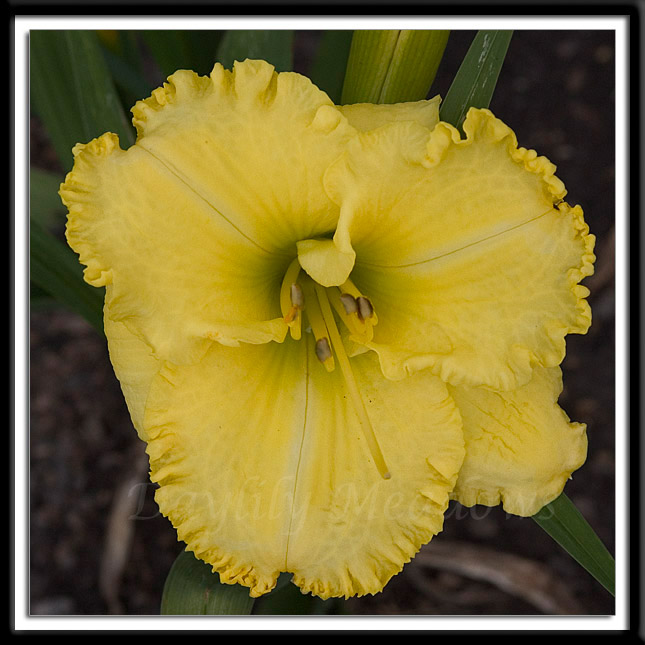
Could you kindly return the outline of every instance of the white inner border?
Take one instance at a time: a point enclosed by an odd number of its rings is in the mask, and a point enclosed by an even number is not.
[[[627,428],[627,292],[628,247],[627,242],[627,140],[628,20],[626,16],[519,17],[333,17],[297,18],[285,16],[258,18],[156,16],[87,18],[82,16],[44,17],[16,17],[14,26],[15,70],[15,187],[14,238],[15,262],[15,424],[14,431],[15,505],[14,626],[15,630],[180,630],[345,630],[622,630],[627,629],[628,597],[626,503],[628,499]],[[27,311],[28,299],[28,230],[28,146],[23,146],[29,130],[28,79],[28,32],[33,29],[169,29],[183,29],[415,29],[614,30],[616,38],[615,74],[616,82],[616,258],[622,259],[616,263],[616,473],[626,473],[625,479],[616,479],[616,615],[608,617],[425,617],[229,617],[28,617],[28,611],[28,447],[25,439],[28,427],[28,369],[27,356],[29,323]]]

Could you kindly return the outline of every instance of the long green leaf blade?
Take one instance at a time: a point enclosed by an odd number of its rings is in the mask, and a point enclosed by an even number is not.
[[[102,50],[107,66],[114,80],[115,85],[126,95],[129,105],[133,105],[138,100],[149,96],[154,88],[151,83],[123,58],[104,46]]]
[[[133,131],[127,120],[102,53],[97,33],[90,31],[66,31],[32,31],[30,35],[30,59],[31,93],[34,109],[43,122],[64,169],[69,169],[72,164],[72,147],[79,142],[85,143],[107,131],[118,133],[124,148],[134,141]]]
[[[340,103],[343,85],[353,34],[352,30],[326,30],[323,35],[310,71],[309,76],[313,83],[328,94],[334,103]]]
[[[613,595],[615,595],[615,561],[600,539],[568,497],[563,493],[555,500],[548,504],[533,517],[537,524],[557,542],[580,564]]]
[[[217,53],[217,59],[226,69],[231,69],[235,60],[240,61],[247,59],[262,59],[272,64],[278,72],[293,70],[293,41],[294,35],[292,30],[230,30],[225,33]]]
[[[187,38],[185,32],[172,30],[155,30],[153,31],[143,31],[141,35],[145,43],[164,77],[168,76],[177,70],[183,68],[190,68],[190,55]]]
[[[230,585],[221,583],[218,574],[212,572],[209,565],[199,560],[190,552],[185,551],[180,554],[173,564],[166,579],[162,596],[161,615],[250,615],[255,600],[250,597],[248,588],[237,584]]]
[[[44,227],[49,229],[58,224],[62,224],[64,220],[65,209],[59,197],[58,192],[62,179],[58,174],[32,167],[30,170],[30,217],[41,223]]]
[[[141,32],[142,38],[156,62],[162,74],[165,78],[179,69],[190,69],[201,75],[206,75],[210,73],[216,59],[216,54],[224,32],[198,30],[194,31],[180,30],[157,30]]]
[[[94,288],[83,281],[82,268],[72,250],[47,231],[39,221],[31,219],[30,224],[30,280],[36,287],[50,294],[60,303],[83,316],[98,332],[103,333],[103,311],[104,289]]]
[[[347,104],[363,102],[374,103],[391,103],[420,100],[426,98],[444,52],[449,34],[446,30],[367,30],[354,32],[342,95],[342,103]]]
[[[458,71],[440,108],[440,116],[441,120],[460,128],[470,107],[485,108],[489,106],[497,81],[513,32],[506,30],[484,30],[477,33]]]

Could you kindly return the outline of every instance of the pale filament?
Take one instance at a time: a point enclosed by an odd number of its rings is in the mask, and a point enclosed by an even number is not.
[[[357,384],[339,332],[335,321],[330,303],[325,288],[315,282],[314,286],[322,314],[331,340],[331,344],[337,358],[345,383],[347,392],[355,410],[370,452],[378,471],[384,479],[389,479],[391,476],[379,445]]]
[[[377,321],[372,304],[349,280],[339,287],[326,288],[316,283],[308,276],[300,277],[301,267],[296,257],[289,266],[284,277],[280,293],[280,304],[283,317],[294,340],[301,339],[302,316],[305,311],[315,339],[315,354],[328,372],[334,371],[337,359],[344,380],[347,397],[355,411],[370,453],[378,471],[384,479],[390,479],[391,475],[375,434],[334,317],[333,309],[352,335],[360,342],[367,343],[373,339],[373,327]]]

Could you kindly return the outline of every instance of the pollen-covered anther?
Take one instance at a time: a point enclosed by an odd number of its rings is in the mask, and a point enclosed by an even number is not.
[[[330,345],[328,339],[325,337],[319,338],[316,342],[315,349],[316,355],[322,364],[323,363],[332,357],[332,353]]]
[[[299,312],[304,308],[304,295],[302,289],[299,284],[293,283],[290,288],[290,293],[291,307],[284,317],[285,322],[288,324],[297,318]]]
[[[391,474],[386,463],[377,439],[358,386],[333,315],[332,307],[328,295],[333,290],[328,290],[318,284],[314,284],[315,293],[323,323],[329,335],[329,339],[339,363],[346,390],[347,396],[355,411],[362,429],[363,434],[375,465],[383,479],[391,479]],[[318,343],[324,338],[317,335],[316,352],[318,356]],[[325,335],[324,340],[328,340]]]
[[[361,296],[356,299],[358,317],[363,321],[369,319],[373,316],[374,312],[373,306],[370,300],[363,296]]]
[[[304,306],[304,294],[302,289],[300,285],[296,283],[293,283],[290,288],[290,294],[292,305],[301,310]]]
[[[283,279],[282,285],[280,291],[280,305],[283,318],[285,322],[289,327],[290,336],[295,340],[301,339],[301,330],[302,316],[299,314],[304,307],[304,294],[298,280],[301,268],[297,258],[295,258],[288,267]]]
[[[349,315],[354,313],[358,313],[359,309],[357,301],[351,294],[345,293],[340,294],[340,300],[344,308],[346,313]]]

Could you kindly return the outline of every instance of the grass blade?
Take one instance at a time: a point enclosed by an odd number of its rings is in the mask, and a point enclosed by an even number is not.
[[[342,95],[342,103],[347,104],[363,102],[374,103],[391,103],[420,100],[426,98],[442,57],[450,31],[442,30],[366,30],[354,32]]]
[[[237,584],[230,585],[221,583],[218,574],[212,572],[210,565],[196,558],[191,552],[184,551],[176,559],[169,572],[164,586],[161,605],[161,615],[250,615],[255,600],[250,597],[248,588]]]
[[[469,107],[485,108],[489,106],[497,81],[513,32],[506,30],[484,30],[477,33],[460,67],[440,108],[440,120],[447,122],[460,129]]]
[[[84,317],[98,332],[103,333],[103,311],[104,289],[95,288],[83,281],[83,270],[72,250],[49,233],[39,221],[31,219],[30,224],[30,281],[36,288],[35,293],[40,295],[44,291],[52,296],[59,302]]]
[[[340,102],[353,33],[351,30],[326,30],[323,35],[310,71],[309,76],[313,83],[328,94],[335,104]]]
[[[539,511],[533,518],[540,527],[545,531],[600,583],[613,595],[615,595],[615,561],[602,542],[569,498],[563,493],[555,500]]]
[[[85,143],[107,131],[115,132],[121,139],[123,147],[129,146],[134,140],[134,132],[125,115],[102,53],[98,35],[92,31],[69,31],[32,31],[30,35],[30,58],[31,94],[34,109],[43,122],[64,169],[70,169],[73,160],[71,149],[78,142]]]
[[[292,30],[230,30],[225,33],[217,53],[217,59],[226,69],[231,69],[235,60],[240,61],[247,59],[261,59],[273,64],[277,72],[292,71],[293,67],[293,41],[294,35]]]

